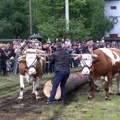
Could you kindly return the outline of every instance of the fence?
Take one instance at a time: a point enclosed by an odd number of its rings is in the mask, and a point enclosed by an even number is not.
[[[21,42],[23,40],[21,39],[0,39],[0,43],[12,43],[14,40],[17,41]]]

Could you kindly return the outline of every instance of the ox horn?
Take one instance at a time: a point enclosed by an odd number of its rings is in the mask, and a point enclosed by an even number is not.
[[[45,54],[47,52],[45,51],[36,49],[36,53],[38,54],[41,53]]]
[[[47,57],[49,55],[47,54],[35,54],[39,57]]]
[[[79,56],[79,54],[70,54],[70,57],[73,58]]]
[[[92,53],[92,57],[98,58],[97,57],[99,56],[97,55]]]

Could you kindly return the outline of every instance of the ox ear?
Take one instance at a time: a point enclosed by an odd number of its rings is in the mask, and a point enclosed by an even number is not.
[[[76,57],[80,54],[70,54],[69,56],[72,58]]]
[[[94,54],[92,54],[92,57],[97,58],[98,58],[98,55]]]

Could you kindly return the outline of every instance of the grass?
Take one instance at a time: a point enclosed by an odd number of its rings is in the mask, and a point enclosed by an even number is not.
[[[35,100],[30,93],[32,90],[32,86],[27,86],[29,85],[25,84],[25,94],[27,94],[27,96],[25,96],[25,100],[19,102],[17,101],[17,97],[19,93],[19,77],[12,74],[8,74],[10,75],[4,77],[0,76],[0,120],[120,120],[120,96],[114,95],[112,96],[112,100],[108,101],[107,102],[104,98],[104,90],[101,92],[96,93],[95,98],[91,100],[87,100],[87,95],[88,97],[89,92],[87,89],[88,86],[86,85],[81,88],[77,89],[73,91],[69,94],[67,96],[67,100],[65,105],[60,105],[58,101],[54,101],[56,102],[52,105],[50,106],[45,105],[45,102],[47,98],[44,97],[44,98],[38,101]],[[46,81],[52,78],[53,74],[49,75],[44,75],[41,81],[41,87],[43,87]],[[114,86],[113,88],[115,94],[116,92],[116,83],[114,80]],[[76,72],[80,69],[77,70],[73,69],[72,72]]]

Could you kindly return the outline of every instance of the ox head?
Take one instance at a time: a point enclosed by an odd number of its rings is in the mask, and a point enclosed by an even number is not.
[[[95,54],[82,54],[81,59],[82,73],[83,75],[87,75],[91,73],[90,72],[92,67],[94,56],[95,58],[99,57]]]
[[[33,49],[26,52],[26,64],[28,68],[28,71],[29,75],[36,74],[36,70],[37,58],[36,51]]]
[[[35,49],[29,49],[26,53],[26,67],[27,65],[29,75],[35,75],[37,73],[36,68],[37,66],[38,68],[38,63],[41,64],[40,61],[40,59],[42,55],[41,53],[39,54],[37,53]]]
[[[87,75],[90,74],[90,70],[92,65],[92,55],[90,54],[82,54],[81,59],[82,73],[83,75]]]

